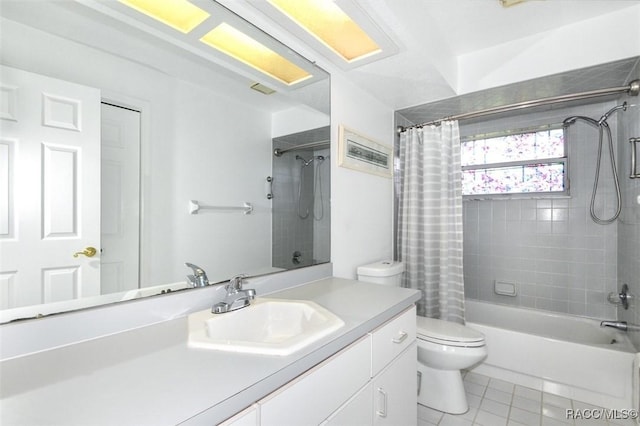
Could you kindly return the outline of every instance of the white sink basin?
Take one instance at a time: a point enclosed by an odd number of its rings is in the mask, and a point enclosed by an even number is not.
[[[189,315],[189,346],[194,347],[234,352],[285,356],[293,353],[326,336],[344,326],[344,322],[326,309],[311,301],[259,298],[254,300],[250,306],[231,312],[220,314],[213,314],[208,310]]]

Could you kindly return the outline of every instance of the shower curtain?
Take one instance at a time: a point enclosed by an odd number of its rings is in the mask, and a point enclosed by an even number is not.
[[[402,286],[421,290],[423,294],[417,305],[418,315],[464,323],[463,241],[462,222],[462,196],[459,129],[457,121],[447,121],[438,126],[408,129],[400,135],[399,175],[398,242],[399,260],[405,263],[405,272]]]

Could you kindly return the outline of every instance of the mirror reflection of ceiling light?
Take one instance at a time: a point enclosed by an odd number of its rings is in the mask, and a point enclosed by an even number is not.
[[[191,31],[209,17],[209,13],[203,10],[186,0],[117,0],[120,2],[142,13],[167,25],[185,34]]]
[[[260,83],[254,83],[254,84],[250,86],[250,88],[261,93],[265,95],[270,95],[276,92],[276,91],[265,85]]]
[[[242,32],[227,23],[223,22],[203,36],[200,40],[206,44],[248,65],[255,69],[272,77],[288,85],[294,84],[312,77],[312,75],[269,48]]]
[[[336,53],[348,63],[371,56],[381,51],[380,46],[348,15],[333,1],[323,0],[266,0],[330,49]]]

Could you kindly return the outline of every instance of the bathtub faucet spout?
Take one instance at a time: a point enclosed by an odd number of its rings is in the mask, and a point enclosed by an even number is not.
[[[628,325],[626,321],[602,321],[600,325],[602,326],[600,327],[609,327],[617,329],[623,331],[628,331]]]

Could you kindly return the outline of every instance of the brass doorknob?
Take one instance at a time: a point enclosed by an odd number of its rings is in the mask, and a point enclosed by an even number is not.
[[[96,248],[92,247],[87,247],[81,252],[75,252],[77,253],[73,254],[73,257],[78,257],[79,255],[83,255],[87,257],[93,257],[97,252]]]

